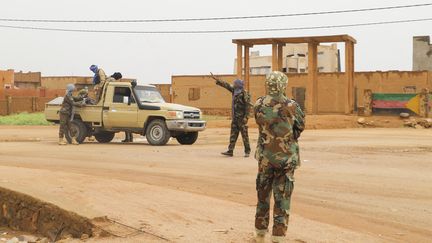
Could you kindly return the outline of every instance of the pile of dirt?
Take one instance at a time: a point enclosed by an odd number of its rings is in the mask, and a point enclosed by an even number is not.
[[[422,119],[408,118],[410,119],[405,119],[404,124],[404,126],[408,127],[412,127],[418,129],[428,128],[432,128],[432,118],[420,118]]]
[[[4,226],[12,229],[46,237],[52,241],[71,238],[78,238],[82,239],[90,237],[93,235],[94,226],[89,219],[68,211],[62,209],[50,203],[44,202],[27,195],[6,189],[0,187],[0,205],[1,209],[0,218],[0,226]]]

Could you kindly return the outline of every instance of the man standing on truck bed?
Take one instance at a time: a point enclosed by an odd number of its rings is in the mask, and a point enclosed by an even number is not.
[[[81,102],[79,102],[80,98],[74,97],[73,97],[72,93],[75,89],[75,88],[74,84],[68,84],[66,88],[66,94],[63,100],[62,106],[59,112],[60,117],[59,140],[59,145],[65,145],[68,143],[65,138],[65,134],[66,134],[70,133],[70,125],[73,118],[74,113],[74,109],[75,105],[80,107],[85,105]],[[75,145],[76,145],[80,144],[76,141],[76,138],[71,134],[71,143]]]
[[[90,68],[90,70],[94,73],[93,82],[96,99],[96,102],[99,102],[100,98],[100,96],[102,93],[102,89],[105,83],[107,78],[105,73],[104,70],[100,68],[96,65],[91,65]]]
[[[238,79],[234,81],[234,85],[230,85],[230,84],[217,78],[212,75],[212,78],[216,80],[216,84],[226,89],[232,93],[232,119],[230,137],[230,143],[228,147],[228,151],[221,153],[224,155],[229,156],[233,156],[233,153],[237,139],[238,139],[239,133],[241,133],[244,145],[245,153],[245,157],[249,157],[251,151],[249,141],[248,132],[248,128],[247,124],[248,122],[250,97],[248,93],[243,88],[244,84],[243,81]]]

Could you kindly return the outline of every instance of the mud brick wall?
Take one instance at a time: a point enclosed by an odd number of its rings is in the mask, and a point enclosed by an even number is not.
[[[80,216],[72,212],[69,212],[49,203],[41,201],[27,195],[2,188],[0,188],[0,226],[5,226],[15,230],[38,234],[48,237],[52,241],[63,239],[67,238],[71,236],[75,238],[81,238],[85,234],[89,236],[92,236],[94,226],[88,219]]]
[[[216,86],[214,81],[209,75],[189,75],[185,76],[172,76],[172,82],[173,102],[193,106],[200,108],[207,114],[219,114],[221,115],[230,113],[231,97],[223,88]],[[432,90],[432,72],[424,71],[391,71],[385,72],[378,71],[374,72],[356,72],[354,78],[354,91],[355,89],[354,101],[357,107],[363,107],[364,103],[363,96],[365,90],[369,89],[377,93],[418,93],[425,88]],[[330,114],[343,113],[348,92],[346,89],[346,77],[345,73],[319,73],[318,78],[318,113],[323,114]],[[300,99],[296,95],[296,89],[300,88],[305,90],[308,79],[307,74],[292,74],[288,74],[289,82],[286,93],[290,97]],[[252,97],[252,101],[265,94],[265,75],[251,75],[250,80],[250,92]],[[236,75],[219,75],[220,78],[232,83],[236,79]],[[190,95],[192,89],[194,89],[194,96]],[[195,94],[199,91],[199,95]]]

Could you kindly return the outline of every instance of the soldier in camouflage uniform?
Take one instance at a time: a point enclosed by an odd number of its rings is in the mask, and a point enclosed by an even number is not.
[[[266,76],[267,95],[258,99],[254,107],[255,118],[259,128],[259,137],[255,157],[258,161],[258,173],[256,181],[256,187],[258,200],[255,219],[255,224],[257,236],[257,242],[264,242],[265,235],[268,230],[270,214],[270,198],[273,190],[274,200],[272,242],[283,242],[286,234],[288,224],[291,196],[294,186],[294,171],[300,165],[299,148],[297,140],[304,129],[304,114],[298,104],[285,96],[285,91],[288,81],[287,76],[281,72],[273,72]]]
[[[72,93],[75,89],[75,86],[72,84],[68,84],[66,90],[66,94],[63,100],[62,106],[59,113],[60,115],[59,141],[59,145],[66,145],[67,143],[65,136],[69,131],[70,133],[70,124],[73,118],[74,111],[74,107],[77,106],[81,107],[84,103],[80,102],[81,98],[77,97],[73,97]],[[76,138],[72,136],[71,140],[72,144],[77,145],[78,145]]]
[[[248,93],[244,90],[243,85],[244,87],[243,81],[238,79],[234,81],[234,85],[230,85],[230,84],[217,78],[213,77],[216,81],[216,84],[226,89],[232,93],[232,119],[230,137],[230,143],[228,147],[228,151],[221,153],[224,155],[229,156],[233,156],[233,152],[240,132],[241,133],[244,145],[245,157],[249,157],[251,151],[249,142],[248,131],[248,121],[250,102],[250,97]]]

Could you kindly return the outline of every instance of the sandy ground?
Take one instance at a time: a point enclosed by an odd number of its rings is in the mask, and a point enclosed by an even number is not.
[[[167,242],[161,238],[176,242],[253,242],[256,162],[253,158],[242,158],[242,145],[238,145],[235,158],[223,158],[218,154],[225,149],[229,130],[222,128],[210,128],[201,134],[198,143],[192,146],[181,146],[172,140],[168,146],[154,147],[139,139],[137,143],[127,145],[119,143],[120,137],[110,144],[87,143],[79,146],[56,146],[57,127],[0,127],[0,186],[26,193],[91,218],[105,215],[124,224],[141,229],[152,234],[131,232],[125,238],[93,239],[88,242]],[[431,242],[432,235],[432,130],[399,129],[363,129],[307,130],[301,138],[301,155],[304,165],[297,171],[288,236],[288,242]],[[257,135],[255,129],[251,129],[251,140],[255,145]]]

